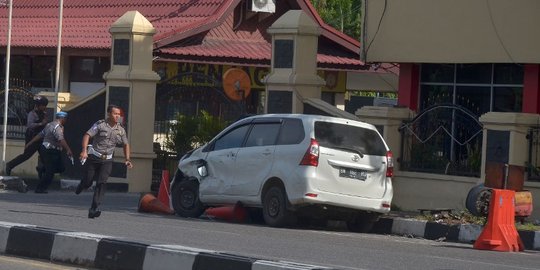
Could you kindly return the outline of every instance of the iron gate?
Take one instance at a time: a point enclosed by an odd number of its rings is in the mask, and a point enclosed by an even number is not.
[[[241,115],[245,114],[245,102],[235,102],[226,97],[222,89],[222,82],[211,76],[201,73],[188,72],[179,74],[175,77],[159,83],[156,90],[156,102],[155,123],[154,132],[156,137],[154,141],[159,141],[165,138],[168,132],[168,124],[176,119],[177,114],[181,114],[189,116],[193,115],[197,115],[203,110],[208,112],[212,115],[227,120],[231,120],[238,119]],[[184,86],[187,82],[193,86]]]
[[[154,150],[157,156],[154,160],[153,169],[152,190],[157,191],[161,178],[163,170],[169,170],[171,177],[173,176],[179,159],[183,153],[175,153],[173,149],[169,149],[165,147],[167,138],[170,133],[170,126],[177,118],[179,114],[190,116],[198,115],[204,110],[211,115],[227,121],[231,121],[239,118],[246,113],[245,101],[236,102],[228,99],[222,89],[222,81],[206,74],[193,72],[178,74],[176,77],[162,81],[157,85],[156,94],[155,120],[154,129]]]

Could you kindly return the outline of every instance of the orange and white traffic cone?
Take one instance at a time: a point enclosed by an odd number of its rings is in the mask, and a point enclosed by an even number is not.
[[[241,223],[246,221],[248,214],[246,209],[239,203],[235,204],[237,205],[231,206],[225,206],[209,208],[205,211],[206,215],[217,219]]]
[[[141,212],[156,213],[171,214],[175,213],[169,207],[165,205],[160,201],[153,195],[149,193],[144,195],[141,199],[139,203],[138,211]]]
[[[170,186],[169,175],[169,171],[167,170],[163,170],[162,173],[162,177],[159,190],[158,193],[158,197],[157,197],[160,202],[165,205],[171,209],[172,208],[170,202],[169,197],[170,199],[170,192],[169,190]]]

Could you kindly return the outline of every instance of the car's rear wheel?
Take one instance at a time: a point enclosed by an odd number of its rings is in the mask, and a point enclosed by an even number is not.
[[[200,202],[198,193],[199,191],[199,185],[197,181],[193,180],[186,180],[177,183],[173,186],[172,191],[172,202],[175,213],[180,216],[185,217],[199,217],[203,213],[205,209],[204,205]]]
[[[293,216],[292,212],[287,209],[287,199],[286,194],[283,188],[277,186],[273,186],[264,194],[263,201],[263,216],[266,224],[273,227],[281,227],[289,225]]]
[[[346,221],[347,226],[349,230],[349,231],[362,233],[366,233],[370,232],[375,224],[378,220],[381,214],[377,213],[360,212],[350,219]]]

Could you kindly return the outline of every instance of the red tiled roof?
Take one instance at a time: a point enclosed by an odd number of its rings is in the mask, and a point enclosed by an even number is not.
[[[264,64],[269,65],[271,58],[271,48],[269,43],[261,42],[246,42],[219,40],[211,40],[199,45],[193,45],[179,46],[164,48],[159,50],[159,53],[165,55],[174,55],[195,56],[223,58],[234,58],[252,60],[260,60],[265,61]],[[321,65],[344,65],[357,66],[357,68],[363,64],[358,58],[343,57],[332,55],[319,53],[317,56],[318,63]]]
[[[257,42],[244,42],[238,41],[234,42],[218,40],[210,40],[200,45],[192,45],[173,47],[165,48],[160,50],[163,54],[178,55],[186,55],[210,57],[220,57],[243,58],[253,60],[267,60],[271,59],[268,57],[271,53],[271,48],[269,43]]]
[[[186,59],[197,57],[220,58],[226,62],[241,64],[246,63],[269,65],[271,53],[271,38],[265,31],[279,16],[272,16],[262,21],[258,21],[258,16],[239,25],[234,21],[233,10],[242,1],[238,0],[100,0],[64,0],[62,44],[63,48],[86,48],[105,49],[110,48],[111,38],[108,31],[111,24],[128,11],[137,10],[151,22],[157,31],[154,40],[157,54],[167,58]],[[56,47],[58,23],[58,0],[14,0],[12,31],[12,47]],[[308,0],[280,0],[287,5],[286,9],[302,9],[317,22],[321,25],[322,33],[320,38],[318,59],[319,65],[328,68],[359,69],[363,64],[359,59],[359,42],[325,24],[318,15]],[[8,8],[0,5],[0,25],[7,25]],[[0,27],[0,45],[6,45],[7,27]],[[213,62],[208,59],[198,59],[202,61]]]
[[[271,36],[265,31],[271,26],[278,16],[268,18],[259,22],[259,17],[254,17],[241,23],[235,22],[234,16],[231,14],[220,21],[217,26],[202,34],[190,37],[164,47],[159,48],[157,54],[167,59],[179,57],[184,60],[189,59],[194,59],[195,56],[213,58],[217,59],[199,59],[207,62],[237,64],[247,64],[244,60],[254,60],[249,62],[249,64],[270,66],[271,56]],[[335,40],[330,40],[324,36],[320,36],[325,42],[319,42],[319,52],[317,58],[320,67],[330,68],[353,69],[359,69],[363,64],[358,58],[359,44],[353,52],[335,43],[336,36],[331,36]]]
[[[189,26],[201,24],[208,18],[218,13],[221,7],[230,4],[233,0],[202,0],[196,1],[184,0],[65,0],[63,9],[62,38],[62,46],[74,48],[110,48],[111,37],[108,31],[111,24],[128,11],[137,10],[149,20],[157,30],[157,35],[174,32],[180,29],[185,29]],[[56,47],[59,11],[58,6],[59,0],[15,0],[13,6],[12,33],[12,46],[29,47]],[[0,5],[0,25],[8,26],[8,8]],[[7,27],[0,27],[0,44],[7,45]]]

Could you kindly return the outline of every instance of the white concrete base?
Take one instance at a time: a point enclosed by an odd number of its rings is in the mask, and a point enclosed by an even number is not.
[[[90,265],[94,262],[99,242],[99,241],[106,236],[86,233],[74,232],[60,232],[56,234],[51,254],[51,260],[69,263],[79,265]]]
[[[191,250],[181,246],[153,246],[155,245],[147,247],[143,267],[143,269],[154,270],[161,270],[174,269],[181,265],[193,265],[195,261],[196,257],[199,252],[195,250]]]

